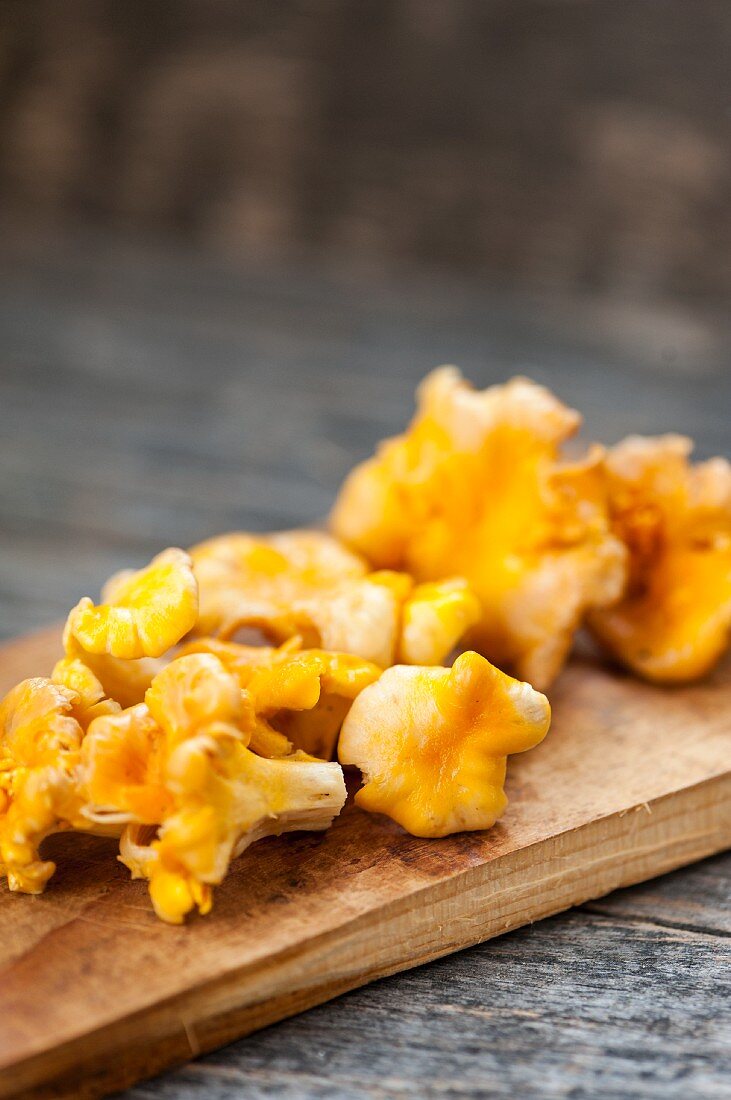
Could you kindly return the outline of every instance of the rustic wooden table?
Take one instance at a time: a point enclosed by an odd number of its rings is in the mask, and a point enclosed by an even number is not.
[[[730,333],[716,313],[640,309],[631,302],[518,298],[485,286],[414,274],[405,277],[323,273],[312,266],[235,268],[163,249],[126,249],[107,241],[83,239],[47,246],[4,242],[0,267],[0,636],[9,637],[63,616],[69,606],[120,566],[141,563],[166,544],[187,545],[213,532],[239,527],[270,529],[307,523],[325,514],[344,471],[406,420],[417,378],[439,362],[455,361],[480,385],[520,372],[552,385],[586,414],[587,434],[610,442],[628,431],[685,430],[698,438],[700,454],[731,451]],[[129,1091],[128,1100],[234,1097],[592,1097],[689,1098],[731,1096],[729,961],[731,857],[721,856],[346,996]]]

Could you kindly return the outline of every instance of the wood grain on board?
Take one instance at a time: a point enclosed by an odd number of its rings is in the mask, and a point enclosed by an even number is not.
[[[216,894],[213,914],[178,929],[161,924],[152,914],[144,884],[132,881],[114,858],[114,844],[96,838],[56,837],[47,842],[59,868],[46,893],[38,899],[0,892],[0,979],[4,1002],[0,1026],[0,1096],[98,1096],[388,973],[408,968],[731,846],[730,671],[728,664],[705,683],[674,691],[652,688],[584,658],[568,667],[553,692],[554,724],[548,739],[535,751],[511,760],[506,817],[490,832],[429,841],[409,837],[388,820],[365,815],[350,805],[328,833],[295,835],[261,842],[240,859]],[[0,652],[0,692],[23,675],[46,673],[59,647],[57,630],[12,643]]]

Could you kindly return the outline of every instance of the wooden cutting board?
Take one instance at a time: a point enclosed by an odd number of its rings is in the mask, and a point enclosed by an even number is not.
[[[705,683],[682,689],[655,689],[584,657],[567,668],[552,694],[554,720],[551,734],[538,750],[512,759],[509,770],[510,808],[492,831],[429,842],[406,836],[395,824],[348,807],[329,832],[265,840],[243,855],[216,894],[213,914],[176,929],[153,917],[144,887],[114,860],[114,844],[96,838],[56,837],[46,843],[59,868],[46,893],[38,898],[16,895],[0,886],[0,1096],[99,1096],[381,976],[414,966],[731,846],[731,668],[728,664]],[[47,673],[56,655],[58,630],[18,641],[0,650],[0,694],[22,677]]]

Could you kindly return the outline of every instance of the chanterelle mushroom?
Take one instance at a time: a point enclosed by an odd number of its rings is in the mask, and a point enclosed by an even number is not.
[[[70,612],[67,628],[83,649],[92,654],[106,654],[127,660],[148,657],[159,657],[191,630],[197,619],[198,607],[198,589],[188,555],[182,550],[171,548],[159,554],[145,569],[137,572],[125,571],[110,579],[103,593],[104,602],[97,607],[87,596]]]
[[[438,581],[453,575],[464,577],[481,601],[481,617],[466,639],[494,662],[539,686],[547,686],[561,668],[576,628],[589,608],[604,606],[620,596],[625,574],[624,546],[609,530],[600,448],[595,448],[582,463],[559,465],[559,446],[579,425],[579,416],[542,387],[521,378],[477,393],[454,368],[444,367],[431,374],[420,387],[417,415],[405,434],[383,443],[374,457],[355,469],[345,481],[331,518],[332,531],[378,568],[405,569],[419,581]]]
[[[92,719],[104,714],[115,713],[121,710],[120,703],[109,697],[103,685],[88,665],[79,657],[66,656],[57,662],[52,672],[51,681],[55,684],[66,688],[75,693],[76,699],[73,706],[74,715],[85,732]]]
[[[606,457],[613,527],[629,550],[629,582],[624,597],[617,605],[592,613],[589,622],[594,634],[616,658],[647,679],[659,682],[679,682],[697,678],[712,668],[727,646],[731,624],[731,465],[721,457],[695,465],[690,464],[691,441],[683,436],[669,435],[655,438],[630,437],[611,449]]]
[[[398,663],[421,665],[440,665],[467,632],[478,623],[481,617],[480,601],[464,579],[449,579],[436,582],[429,582],[415,586],[403,606],[400,641],[397,656]]]
[[[195,652],[212,653],[233,673],[251,701],[255,714],[255,722],[250,734],[250,744],[260,755],[273,757],[289,755],[296,748],[322,759],[332,759],[340,727],[352,701],[361,690],[377,678],[381,670],[378,666],[353,655],[300,648],[299,639],[292,639],[279,648],[247,646],[215,639],[200,639],[188,643],[182,651],[187,654]]]
[[[340,767],[299,753],[280,759],[264,759],[247,748],[254,711],[252,700],[233,674],[212,653],[192,653],[172,661],[154,680],[144,703],[124,714],[98,718],[91,725],[83,745],[84,780],[94,803],[94,820],[127,824],[120,847],[122,859],[135,876],[149,878],[150,897],[159,917],[178,924],[195,905],[205,914],[211,907],[211,888],[223,880],[231,860],[257,839],[296,829],[318,830],[327,828],[343,806],[346,792]]]
[[[238,629],[247,626],[261,629],[274,640],[280,641],[302,632],[291,608],[300,600],[316,598],[323,590],[329,590],[340,581],[361,578],[367,574],[367,566],[361,558],[344,547],[335,539],[321,532],[302,530],[263,535],[235,532],[210,539],[192,548],[190,552],[200,587],[200,612],[196,630],[198,634],[229,637]]]
[[[543,739],[550,725],[550,709],[547,699],[528,684],[511,679],[473,651],[460,655],[451,669],[394,665],[355,699],[341,731],[339,750],[340,763],[357,765],[365,781],[355,800],[363,809],[388,815],[413,835],[439,838],[458,831],[489,829],[503,812],[507,801],[503,790],[507,755],[531,749]]]
[[[81,802],[78,789],[77,772],[83,733],[75,708],[80,701],[77,692],[44,678],[32,678],[19,683],[0,703],[0,874],[6,875],[10,889],[30,893],[41,893],[55,869],[55,863],[40,858],[39,847],[45,837],[56,831],[72,828],[78,819]]]
[[[398,661],[440,664],[480,612],[476,598],[464,581],[451,579],[439,586],[414,587],[414,582],[407,574],[388,571],[368,573],[365,562],[327,534],[315,531],[294,531],[268,535],[237,533],[220,536],[190,550],[200,588],[200,612],[196,634],[215,634],[226,640],[244,628],[255,628],[277,644],[299,635],[306,646],[356,655],[384,667]]]

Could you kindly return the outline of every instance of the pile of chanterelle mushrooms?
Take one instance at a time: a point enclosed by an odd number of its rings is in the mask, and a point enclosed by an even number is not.
[[[347,477],[331,516],[330,531],[222,535],[189,550],[167,549],[140,571],[117,575],[108,582],[98,606],[86,597],[70,612],[63,637],[64,655],[49,676],[24,680],[0,703],[0,868],[12,890],[39,894],[56,868],[38,852],[43,838],[56,831],[81,831],[119,837],[119,857],[134,876],[147,878],[153,906],[161,919],[178,924],[193,907],[206,914],[234,856],[267,834],[327,828],[347,800],[341,764],[358,766],[364,782],[354,799],[365,810],[388,815],[415,836],[432,837],[491,827],[505,807],[506,756],[537,746],[550,726],[547,689],[567,658],[576,629],[584,623],[610,655],[647,680],[670,683],[702,676],[726,648],[731,620],[731,466],[722,458],[691,465],[691,442],[682,436],[630,437],[608,450],[595,444],[579,461],[563,461],[560,447],[577,429],[580,416],[543,388],[521,377],[478,393],[449,367],[434,371],[421,386],[414,422]]]

